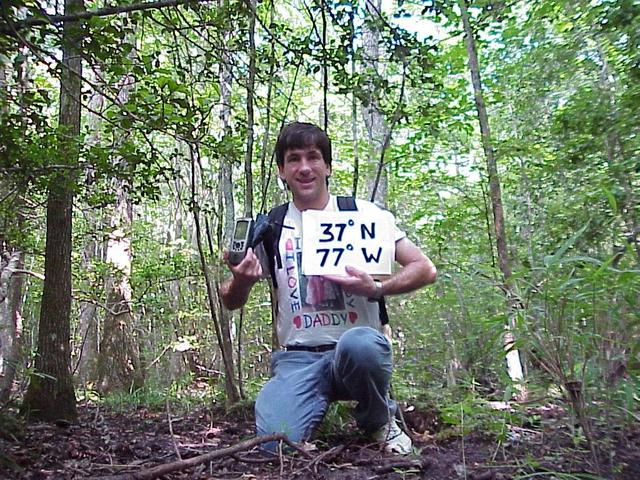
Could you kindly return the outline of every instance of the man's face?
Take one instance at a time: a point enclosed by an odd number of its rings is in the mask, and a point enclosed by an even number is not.
[[[328,200],[327,180],[332,170],[325,162],[320,150],[314,146],[308,146],[297,149],[289,149],[285,152],[283,165],[278,166],[280,178],[288,185],[293,195],[294,203],[299,210],[324,208]]]

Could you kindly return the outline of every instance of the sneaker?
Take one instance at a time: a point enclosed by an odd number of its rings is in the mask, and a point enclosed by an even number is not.
[[[386,452],[402,455],[406,455],[412,453],[412,442],[410,438],[399,426],[395,418],[392,418],[389,423],[385,425],[372,434],[373,439],[384,444],[384,448]]]

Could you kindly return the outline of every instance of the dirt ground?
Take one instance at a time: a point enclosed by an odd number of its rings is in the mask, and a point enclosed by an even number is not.
[[[21,480],[98,478],[118,475],[123,478],[203,479],[331,479],[356,480],[420,478],[438,480],[466,479],[473,480],[606,478],[620,480],[640,480],[640,425],[609,439],[610,450],[601,453],[598,468],[588,447],[575,441],[576,435],[566,428],[566,415],[561,408],[542,407],[530,415],[540,421],[536,425],[518,426],[506,425],[502,435],[474,432],[461,436],[458,428],[444,429],[434,409],[406,411],[405,418],[414,439],[415,455],[401,457],[385,454],[379,447],[361,438],[350,423],[339,427],[330,424],[315,442],[306,445],[307,455],[289,453],[268,457],[256,447],[227,453],[224,449],[253,438],[253,421],[250,408],[241,409],[234,414],[204,408],[181,414],[139,408],[125,412],[110,411],[96,405],[82,404],[79,408],[80,419],[78,424],[33,424],[22,426],[21,433],[5,433],[0,440],[0,478]],[[146,468],[194,458],[211,452],[223,452],[220,458],[160,476],[142,476]]]

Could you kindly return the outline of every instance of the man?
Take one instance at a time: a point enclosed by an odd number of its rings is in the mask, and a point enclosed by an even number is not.
[[[293,441],[309,440],[322,419],[331,400],[356,400],[355,416],[358,425],[364,432],[383,444],[388,452],[407,454],[411,452],[411,440],[398,426],[395,419],[396,405],[388,394],[392,370],[392,351],[390,342],[381,332],[378,299],[383,296],[405,293],[435,282],[437,268],[398,228],[395,233],[395,259],[402,267],[382,282],[353,267],[346,267],[346,276],[327,275],[307,277],[303,275],[301,262],[302,212],[311,209],[330,211],[338,211],[337,198],[329,194],[328,181],[331,174],[331,143],[325,132],[312,124],[295,122],[282,129],[276,144],[276,157],[279,176],[291,192],[293,201],[289,202],[278,247],[280,257],[275,271],[277,326],[278,338],[283,350],[273,353],[271,364],[273,376],[260,392],[255,405],[257,431],[259,435],[283,432]],[[250,250],[239,265],[228,265],[233,276],[221,286],[222,301],[231,310],[245,305],[253,285],[267,274],[269,259]],[[357,211],[375,214],[383,211],[370,202],[356,200]],[[302,322],[302,318],[320,318],[319,314],[337,321]]]

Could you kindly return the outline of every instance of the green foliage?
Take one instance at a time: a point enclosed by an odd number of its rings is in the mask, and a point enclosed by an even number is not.
[[[0,438],[12,441],[18,441],[23,439],[25,434],[24,427],[24,420],[19,417],[11,415],[6,410],[0,410]],[[0,465],[7,463],[9,458],[0,457]]]
[[[153,382],[147,383],[144,388],[138,389],[128,392],[114,392],[101,399],[104,404],[115,411],[127,411],[143,407],[155,411],[166,411],[168,402],[171,409],[182,411],[200,408],[204,405],[225,404],[221,397],[223,393],[220,389],[213,385],[207,385],[203,383],[194,383],[192,378],[186,377],[167,385],[157,384]],[[88,399],[96,398],[96,393],[89,390],[83,395]]]
[[[331,438],[335,436],[342,437],[349,434],[356,428],[353,421],[352,408],[354,406],[346,402],[335,402],[330,405],[326,414],[318,430],[316,438],[322,441],[331,442]]]
[[[483,432],[487,434],[493,434],[497,436],[503,433],[505,422],[504,413],[495,411],[490,409],[485,405],[473,393],[469,393],[461,400],[457,401],[453,401],[440,406],[440,415],[443,422],[454,427],[460,435],[466,435],[472,432]]]

